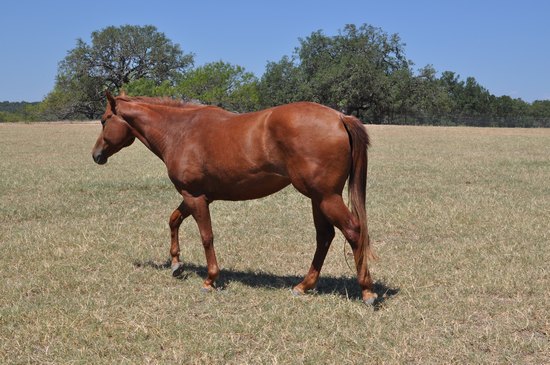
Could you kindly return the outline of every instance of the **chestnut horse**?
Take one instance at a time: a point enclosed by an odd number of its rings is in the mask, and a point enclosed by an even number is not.
[[[216,200],[243,200],[260,198],[274,193],[291,184],[301,193],[311,199],[317,244],[311,267],[302,282],[292,288],[295,295],[303,294],[316,286],[323,263],[337,227],[343,234],[352,248],[363,301],[371,305],[376,297],[366,261],[371,257],[365,205],[367,170],[367,150],[369,138],[361,122],[356,118],[315,103],[303,102],[284,105],[252,113],[236,114],[217,107],[177,101],[165,98],[128,97],[124,95],[115,97],[107,92],[108,103],[101,121],[103,128],[92,151],[94,162],[104,165],[110,156],[129,145],[137,138],[165,163],[169,177],[183,200],[168,220],[171,233],[171,263],[173,276],[182,274],[178,233],[181,222],[191,214],[198,226],[207,261],[207,277],[202,285],[205,291],[212,290],[219,273],[214,246],[209,204]],[[349,179],[350,211],[343,200],[341,192]]]

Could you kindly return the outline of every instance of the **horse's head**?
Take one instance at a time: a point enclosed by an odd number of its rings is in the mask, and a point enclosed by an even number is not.
[[[101,118],[102,130],[92,151],[92,156],[95,162],[99,164],[105,164],[108,158],[123,148],[132,144],[135,138],[130,127],[127,122],[116,113],[116,100],[107,90],[106,95],[108,101],[105,112]]]

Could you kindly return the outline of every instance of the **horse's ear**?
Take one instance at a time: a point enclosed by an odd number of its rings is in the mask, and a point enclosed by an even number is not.
[[[125,97],[127,96],[126,91],[124,88],[121,88],[120,91],[119,96]]]
[[[113,96],[109,91],[110,90],[106,90],[105,93],[105,94],[110,105],[111,109],[113,112],[114,114],[116,111],[116,100]]]

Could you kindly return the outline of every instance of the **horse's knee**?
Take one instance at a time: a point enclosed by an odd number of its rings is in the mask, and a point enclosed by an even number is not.
[[[203,247],[206,249],[207,249],[213,246],[213,244],[214,238],[212,234],[208,234],[210,235],[205,235],[201,237]]]
[[[346,239],[349,243],[351,245],[352,249],[357,249],[359,245],[360,235],[360,226],[359,224],[354,222],[350,222],[346,227],[344,227],[342,231]]]
[[[358,221],[351,213],[345,205],[340,195],[336,195],[321,201],[320,206],[321,210],[330,222],[340,230],[353,248],[357,247],[360,236],[360,225]]]

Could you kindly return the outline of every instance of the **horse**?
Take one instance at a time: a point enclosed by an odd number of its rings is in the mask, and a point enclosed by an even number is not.
[[[115,96],[106,91],[106,109],[101,119],[102,129],[92,151],[93,160],[98,164],[105,164],[110,156],[133,143],[136,138],[165,163],[170,181],[182,197],[182,201],[169,218],[171,237],[170,253],[172,274],[178,277],[183,271],[178,234],[182,221],[191,215],[198,226],[207,264],[207,275],[201,290],[212,291],[220,273],[216,257],[209,205],[216,200],[238,201],[265,197],[290,185],[310,199],[316,233],[316,248],[310,268],[303,280],[292,289],[293,295],[302,295],[316,286],[324,260],[335,234],[335,227],[341,231],[352,249],[363,302],[372,305],[377,297],[366,261],[375,257],[371,249],[367,224],[366,199],[368,134],[360,120],[319,104],[308,102],[297,102],[248,113],[238,114],[217,107],[167,98],[129,97],[124,94]],[[341,194],[347,180],[351,211],[346,205]]]

